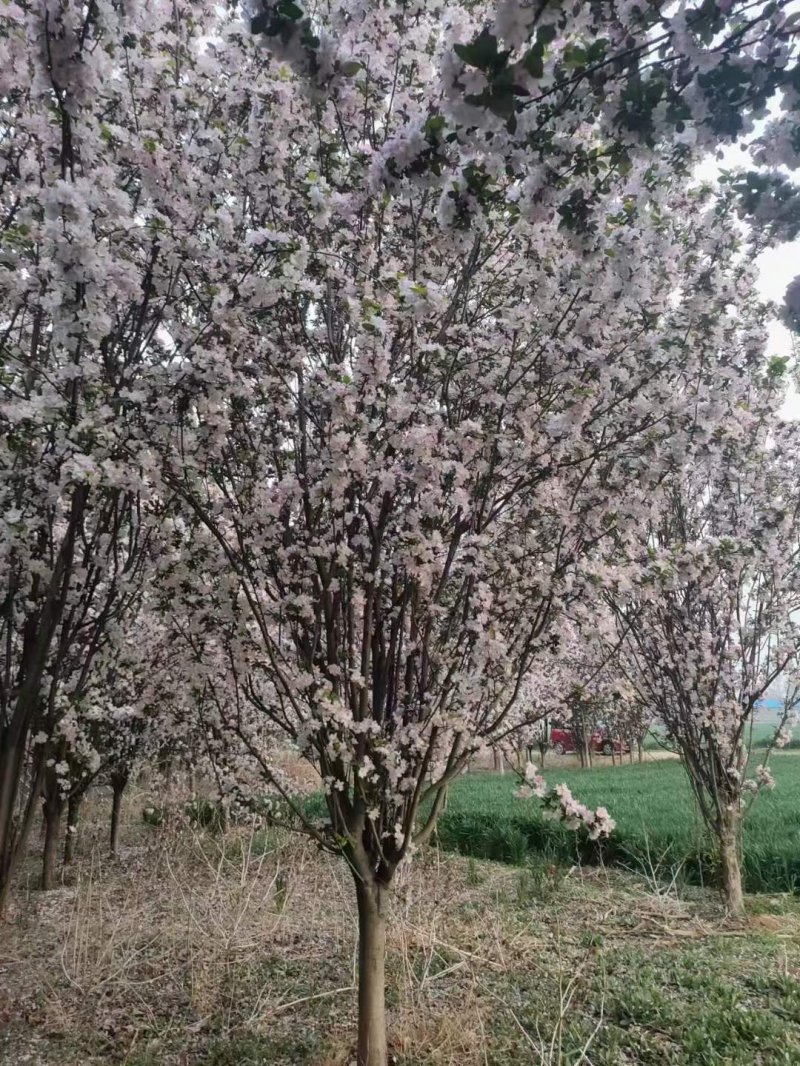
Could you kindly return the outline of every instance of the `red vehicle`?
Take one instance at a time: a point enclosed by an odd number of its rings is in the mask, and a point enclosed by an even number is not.
[[[592,752],[607,755],[627,753],[630,749],[629,745],[617,738],[612,738],[606,729],[601,727],[594,730],[589,737],[589,747]],[[577,752],[579,748],[578,736],[573,729],[562,727],[552,727],[550,733],[550,746],[555,753],[560,755]]]

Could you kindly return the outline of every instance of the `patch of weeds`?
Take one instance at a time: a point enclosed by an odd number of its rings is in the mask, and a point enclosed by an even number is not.
[[[471,886],[479,885],[484,880],[480,873],[478,865],[474,858],[470,856],[467,863],[466,878],[467,883]]]
[[[563,880],[563,871],[555,864],[533,861],[529,860],[520,871],[516,880],[516,895],[518,903],[524,905],[535,902],[544,903],[552,902],[557,896]]]
[[[190,825],[216,833],[224,831],[227,825],[227,815],[223,804],[218,801],[212,801],[207,799],[195,798],[184,805],[184,813]]]
[[[275,1066],[279,1063],[283,1066],[311,1066],[319,1061],[319,1044],[312,1034],[301,1032],[284,1037],[263,1037],[252,1035],[215,1038],[208,1046],[196,1066]]]
[[[164,826],[167,818],[167,811],[165,807],[154,805],[150,805],[142,809],[142,821],[147,825],[153,828],[160,828]]]
[[[287,880],[283,871],[279,870],[276,875],[274,886],[274,895],[276,911],[281,914],[284,910],[287,902],[288,894],[288,887]]]
[[[604,942],[604,938],[601,933],[594,931],[585,931],[582,935],[580,939],[581,946],[588,948],[599,948],[603,946]]]

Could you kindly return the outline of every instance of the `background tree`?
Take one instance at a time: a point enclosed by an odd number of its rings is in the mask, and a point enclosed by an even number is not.
[[[719,850],[722,885],[730,912],[742,912],[741,820],[759,787],[773,787],[767,766],[771,744],[753,775],[751,771],[753,718],[759,699],[779,677],[796,677],[800,639],[795,618],[800,601],[800,496],[798,492],[798,438],[796,426],[776,424],[754,396],[749,407],[741,407],[705,460],[676,470],[666,482],[664,500],[647,525],[638,546],[639,571],[631,597],[612,601],[624,636],[629,677],[641,700],[651,706],[680,752],[703,820]],[[775,732],[782,742],[789,707]]]

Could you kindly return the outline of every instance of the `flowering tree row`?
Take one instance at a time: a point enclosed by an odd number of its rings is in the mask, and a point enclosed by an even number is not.
[[[708,3],[664,17],[635,3],[519,5],[338,4],[308,12],[288,0],[258,9],[249,27],[211,3],[10,3],[0,37],[3,117],[0,456],[2,590],[2,750],[0,754],[0,854],[4,886],[40,796],[53,824],[72,788],[59,785],[87,743],[101,758],[117,749],[105,731],[124,718],[140,722],[153,701],[133,649],[149,651],[163,685],[190,694],[221,790],[242,796],[267,786],[304,818],[273,752],[288,741],[316,767],[326,794],[327,819],[304,828],[352,869],[359,914],[359,1066],[386,1064],[383,966],[386,911],[396,868],[432,833],[448,787],[478,745],[507,731],[526,682],[536,671],[566,613],[579,621],[601,589],[623,592],[620,562],[682,459],[709,452],[740,388],[762,365],[764,332],[738,216],[756,210],[733,184],[724,192],[695,187],[687,178],[703,150],[750,132],[752,121],[779,89],[793,105],[797,73],[787,4]],[[787,109],[781,136],[794,136]]]

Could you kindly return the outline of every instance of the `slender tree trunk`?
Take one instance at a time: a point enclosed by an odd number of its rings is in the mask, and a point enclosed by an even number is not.
[[[74,857],[77,840],[77,835],[81,804],[83,799],[83,793],[70,795],[68,802],[67,813],[67,827],[65,840],[64,857],[64,864],[68,865],[74,861]]]
[[[592,768],[593,762],[591,744],[587,737],[583,737],[582,749],[584,754],[584,758],[582,764],[583,768]]]
[[[31,771],[30,789],[16,829],[10,821],[0,849],[0,919],[4,915],[10,890],[11,883],[20,857],[24,852],[35,818],[36,806],[40,791],[41,771],[42,766],[41,759],[36,759]]]
[[[25,813],[20,824],[15,817],[21,783],[25,773],[25,756],[28,732],[28,719],[17,709],[9,726],[0,732],[0,915],[4,910],[11,879],[14,873],[20,853],[24,849],[33,820],[35,809],[36,794],[29,795]],[[34,793],[38,793],[39,769],[40,761],[34,757],[34,764],[30,769],[30,784]]]
[[[643,761],[643,744],[641,740],[637,740],[638,758],[638,762],[641,764]]]
[[[118,848],[120,817],[122,800],[128,779],[127,775],[117,774],[113,774],[111,778],[112,792],[112,807],[110,833],[110,851],[112,855],[116,855]]]
[[[388,888],[377,882],[365,883],[356,874],[356,888],[359,924],[358,1001],[358,1027],[357,1066],[388,1066],[388,1053],[385,1014],[385,906]]]
[[[741,915],[744,911],[744,904],[740,858],[740,821],[738,811],[727,808],[723,813],[720,836],[721,860],[721,886],[728,911],[733,915]]]
[[[42,863],[41,890],[50,890],[55,887],[55,880],[56,860],[60,836],[61,817],[64,806],[64,801],[58,791],[58,786],[56,782],[51,787],[50,794],[44,798],[42,807],[45,829]]]
[[[172,756],[162,756],[159,761],[159,770],[168,791],[171,787],[173,778],[174,762]]]

